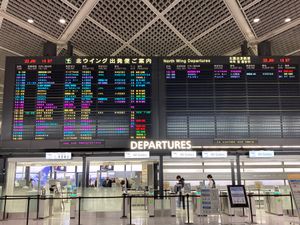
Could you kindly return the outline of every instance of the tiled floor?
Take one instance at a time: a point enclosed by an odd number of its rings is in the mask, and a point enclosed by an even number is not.
[[[132,224],[139,225],[182,225],[186,222],[186,217],[184,212],[180,211],[177,212],[178,217],[171,217],[167,216],[163,217],[155,217],[149,218],[147,214],[143,211],[138,211],[133,214]],[[130,221],[129,222],[129,218],[125,219],[120,219],[120,213],[82,213],[81,218],[81,225],[128,225]],[[194,224],[206,224],[215,225],[222,224],[226,225],[232,224],[236,225],[249,223],[250,221],[248,217],[238,217],[240,216],[231,217],[224,215],[219,216],[215,216],[201,217],[194,216],[191,222]],[[254,220],[259,224],[274,225],[290,225],[291,223],[298,224],[298,217],[278,216],[267,214],[260,210]],[[51,218],[40,220],[30,220],[29,225],[78,225],[78,218],[69,220],[69,213],[61,213],[57,214]],[[10,219],[6,221],[0,221],[0,225],[21,225],[26,224],[26,220],[23,219],[13,220]]]

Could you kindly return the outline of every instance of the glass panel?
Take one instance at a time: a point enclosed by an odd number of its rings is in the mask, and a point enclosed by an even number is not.
[[[300,168],[285,168],[285,172],[300,172]]]
[[[300,162],[284,162],[285,165],[300,165]]]
[[[282,162],[244,162],[244,165],[282,165]]]
[[[164,169],[164,172],[167,173],[201,173],[204,171],[201,169]]]
[[[67,166],[66,168],[66,172],[75,172],[75,166]]]
[[[204,172],[207,173],[230,173],[231,171],[231,169],[225,169],[221,168],[223,169],[204,169]]]
[[[125,165],[114,165],[114,171],[123,172],[125,169]]]
[[[142,171],[142,164],[135,164],[137,165],[132,165],[132,171]]]
[[[271,172],[283,172],[283,168],[246,168],[245,167],[244,172],[266,172],[264,173]]]
[[[90,170],[88,171],[92,172],[96,172],[100,170],[100,166],[90,166]]]

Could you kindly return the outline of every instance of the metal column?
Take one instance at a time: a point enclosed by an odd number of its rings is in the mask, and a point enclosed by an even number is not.
[[[158,171],[158,163],[154,163],[153,166],[153,183],[154,195],[156,199],[157,197],[158,183],[158,179],[157,175]]]
[[[232,185],[235,185],[235,174],[234,165],[234,161],[231,161],[231,175]]]
[[[236,158],[236,162],[237,176],[237,185],[241,185],[241,177],[240,162],[240,156],[237,152]]]
[[[25,168],[25,176],[26,186],[29,186],[30,176],[30,168],[31,167],[27,166]]]
[[[85,154],[82,158],[82,174],[81,181],[82,195],[83,195],[85,188],[87,184],[86,182],[87,176],[87,160]]]
[[[159,158],[159,194],[161,199],[163,199],[164,193],[164,184],[163,169],[163,155],[160,155]]]

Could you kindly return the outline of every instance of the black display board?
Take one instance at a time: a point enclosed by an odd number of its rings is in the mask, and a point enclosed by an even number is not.
[[[141,57],[137,58],[115,57],[7,57],[6,64],[2,133],[2,147],[12,149],[103,148],[128,148],[131,139],[191,139],[193,145],[267,145],[300,145],[300,81],[299,77],[300,57],[210,57],[202,56],[200,57]]]
[[[248,207],[248,200],[244,185],[228,185],[227,187],[230,203],[231,207],[234,208],[244,208]]]
[[[101,148],[128,147],[129,139],[143,139],[152,137],[152,114],[151,110],[152,96],[151,86],[154,61],[148,57],[131,58],[109,57],[74,57],[70,58],[62,57],[8,57],[6,63],[5,93],[2,138],[4,147],[37,148],[53,148],[94,147]]]
[[[294,57],[207,57],[162,57],[160,65],[160,72],[164,77],[163,85],[164,99],[162,117],[164,118],[162,132],[168,139],[184,138],[194,140],[193,145],[216,145],[224,143],[238,143],[233,145],[247,145],[241,143],[252,142],[248,145],[287,145],[299,144],[300,132],[300,86],[299,79],[300,57]]]

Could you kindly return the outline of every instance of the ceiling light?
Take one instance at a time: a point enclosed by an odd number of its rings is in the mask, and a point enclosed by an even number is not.
[[[283,21],[288,22],[292,21],[291,20],[291,18],[287,18]]]
[[[261,20],[258,18],[256,18],[252,21],[255,23],[259,22]]]
[[[60,20],[59,18],[59,22],[62,24],[65,24],[66,22],[66,20],[62,18]]]
[[[34,24],[34,20],[32,19],[28,19],[27,22],[32,24],[33,22]]]

